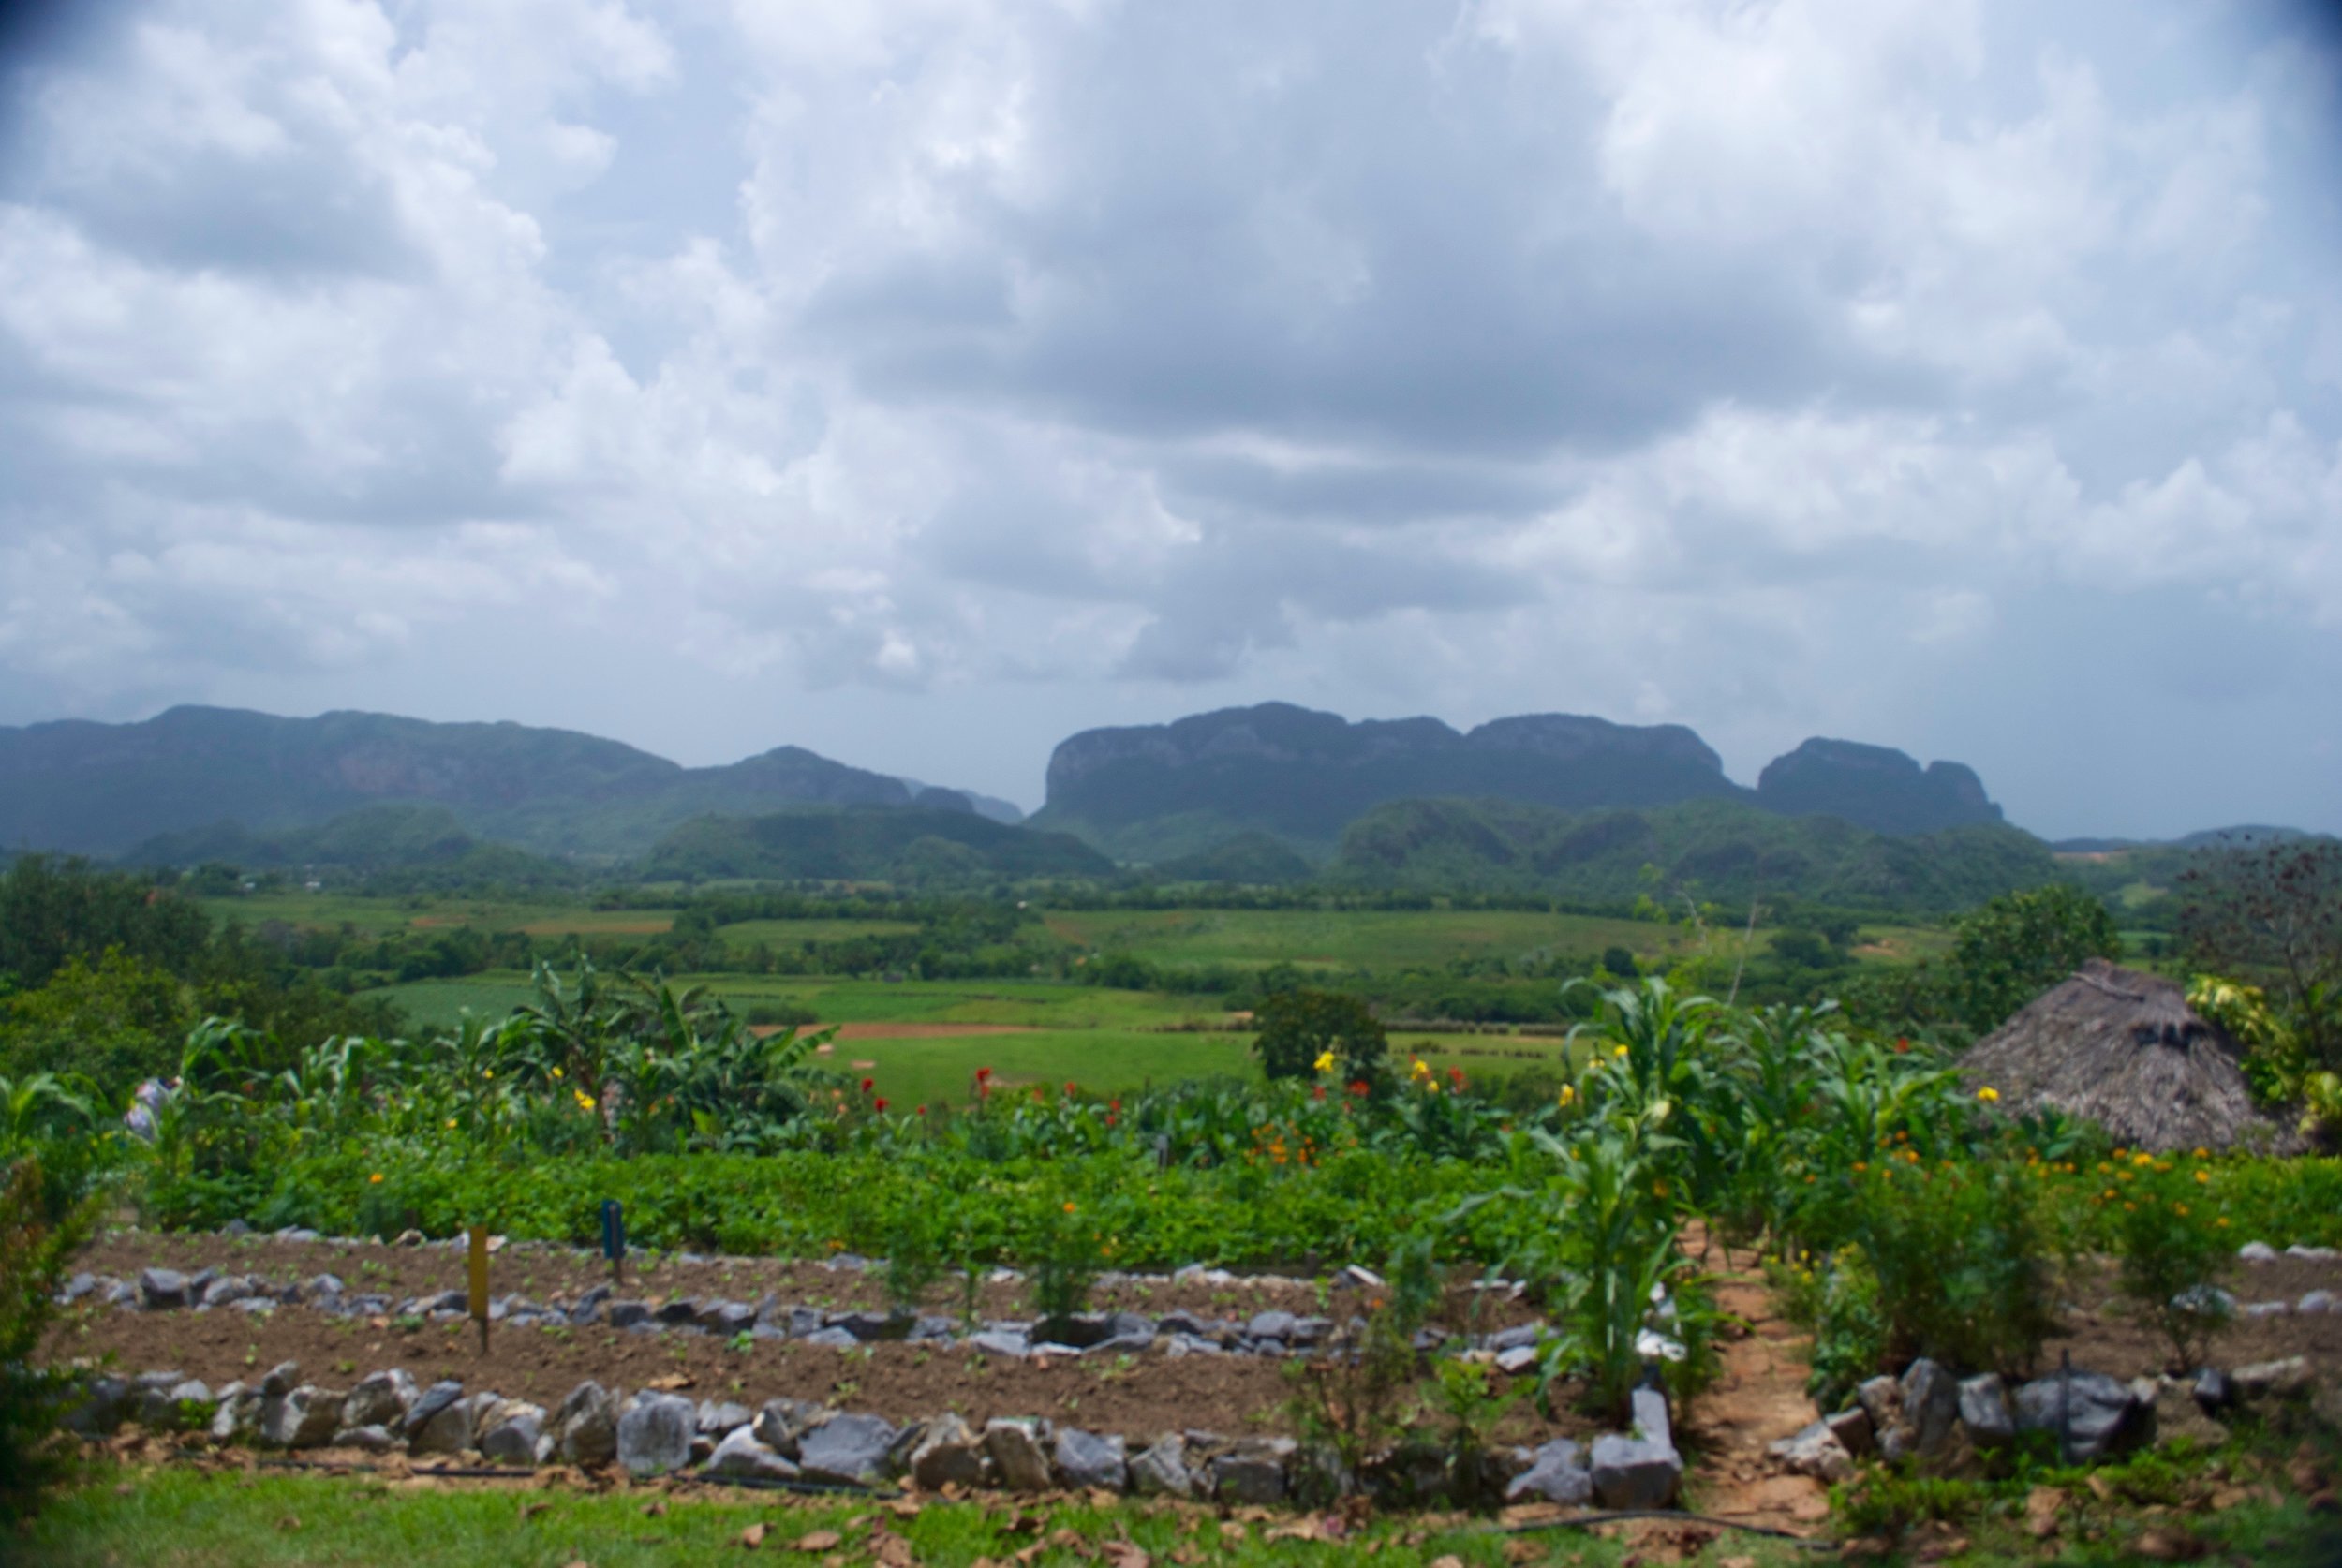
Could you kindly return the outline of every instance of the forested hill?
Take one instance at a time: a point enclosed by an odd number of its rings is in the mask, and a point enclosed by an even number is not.
[[[689,821],[667,836],[650,855],[645,871],[653,878],[855,880],[916,885],[992,879],[1109,877],[1116,867],[1101,854],[1072,836],[995,822],[971,812],[924,807],[857,807],[806,809],[750,818],[709,817]]]
[[[115,725],[72,720],[0,729],[0,841],[12,847],[112,855],[156,837],[234,826],[261,834],[309,826],[380,802],[426,802],[444,806],[467,832],[543,852],[611,857],[641,855],[671,828],[707,812],[755,813],[801,805],[932,806],[970,810],[972,798],[952,791],[914,791],[902,780],[785,746],[723,767],[688,768],[621,743],[569,731],[505,723],[441,723],[355,711],[292,719],[242,710],[180,706],[141,723]]]
[[[2056,880],[2060,867],[2046,844],[1997,821],[1914,835],[1883,835],[1830,816],[1787,818],[1736,801],[1701,801],[1645,809],[1568,813],[1515,802],[1441,800],[1395,803],[1375,808],[1350,825],[1327,877],[1335,883],[1446,891],[1532,892],[1591,904],[1617,904],[1647,895],[1670,904],[1682,895],[1735,906],[1758,898],[1793,898],[1844,908],[1928,913],[1964,910],[2002,893]]]
[[[1630,726],[1580,716],[1540,715],[1497,719],[1462,733],[1432,718],[1357,722],[1281,703],[1193,716],[1167,725],[1085,731],[1057,747],[1047,775],[1048,798],[1035,823],[1074,831],[1121,859],[1163,861],[1192,855],[1245,833],[1267,834],[1320,858],[1330,851],[1349,824],[1379,805],[1406,799],[1490,798],[1568,810],[1654,806],[1698,800],[1739,802],[1786,816],[1827,814],[1880,833],[1913,834],[1999,821],[2001,814],[1972,770],[1953,762],[1921,765],[1900,750],[1817,738],[1769,764],[1753,790],[1729,780],[1715,751],[1682,725]]]

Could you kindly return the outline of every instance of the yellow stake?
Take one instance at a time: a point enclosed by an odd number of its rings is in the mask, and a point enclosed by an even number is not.
[[[488,1233],[485,1227],[475,1225],[468,1229],[468,1305],[470,1313],[478,1324],[482,1354],[487,1351],[489,1339],[489,1271]]]

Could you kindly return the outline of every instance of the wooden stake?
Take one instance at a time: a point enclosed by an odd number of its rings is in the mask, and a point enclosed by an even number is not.
[[[485,1354],[489,1347],[490,1324],[489,1308],[489,1270],[488,1230],[483,1226],[474,1225],[468,1229],[468,1309],[478,1324],[482,1353]]]

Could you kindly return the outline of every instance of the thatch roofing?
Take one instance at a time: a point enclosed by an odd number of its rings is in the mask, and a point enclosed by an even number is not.
[[[2290,1147],[2298,1140],[2257,1111],[2239,1064],[2240,1048],[2219,1027],[2190,1010],[2177,983],[2093,958],[2068,980],[2041,995],[1963,1056],[1958,1066],[1972,1085],[1995,1088],[2004,1111],[2047,1106],[2097,1122],[2127,1146],[2157,1152],[2241,1145],[2268,1149]]]

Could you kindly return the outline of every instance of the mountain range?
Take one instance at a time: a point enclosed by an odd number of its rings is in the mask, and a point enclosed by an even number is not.
[[[259,833],[309,826],[383,801],[443,805],[470,833],[543,853],[616,859],[639,856],[668,831],[697,816],[758,814],[801,806],[931,806],[1018,820],[1015,806],[962,791],[920,787],[787,745],[722,767],[689,768],[621,743],[574,732],[510,723],[442,723],[347,710],[292,719],[241,710],[182,705],[142,722],[116,725],[71,719],[0,730],[0,841],[12,847],[120,856],[156,837],[234,826]]]
[[[1356,722],[1282,703],[1196,715],[1169,724],[1087,731],[1061,742],[1048,764],[1046,803],[1031,822],[1075,833],[1124,861],[1160,861],[1196,853],[1241,834],[1266,834],[1320,861],[1332,853],[1348,826],[1376,806],[1401,800],[1494,799],[1573,811],[1658,806],[1697,800],[1734,801],[1784,816],[1829,815],[1881,834],[1923,834],[2002,821],[1974,771],[1957,762],[1919,763],[1900,750],[1816,737],[1766,765],[1753,790],[1730,781],[1715,750],[1681,725],[1630,726],[1581,716],[1542,715],[1500,718],[1461,732],[1432,717]]]

